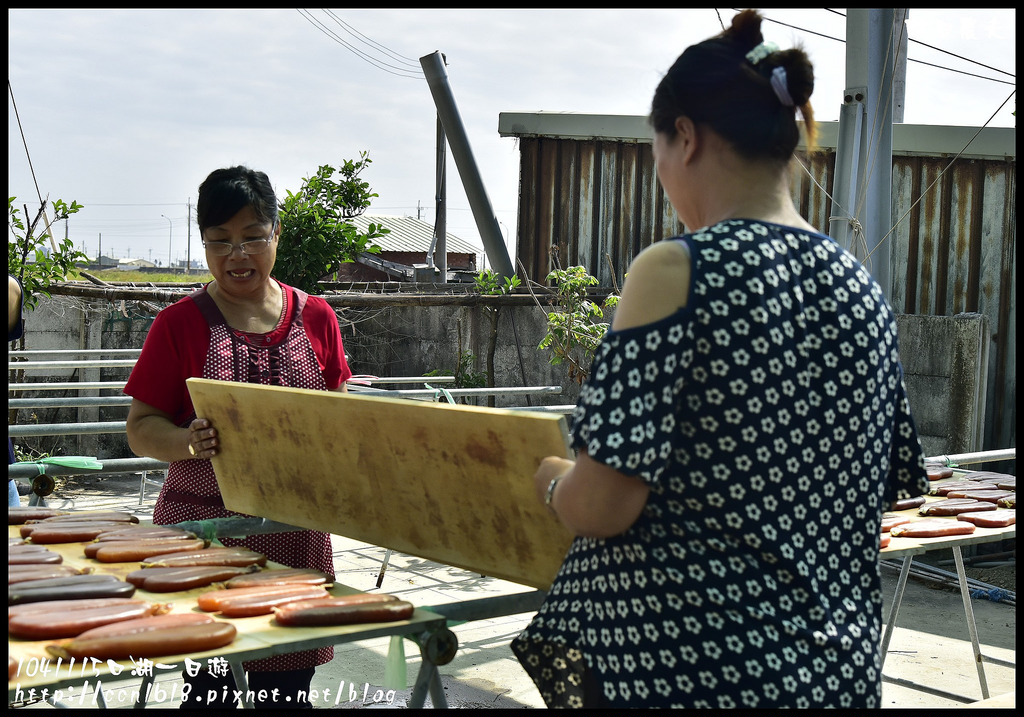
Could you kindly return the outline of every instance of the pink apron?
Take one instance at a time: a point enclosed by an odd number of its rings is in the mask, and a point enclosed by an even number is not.
[[[327,389],[316,356],[303,328],[302,314],[308,295],[295,289],[297,305],[292,322],[283,340],[271,345],[272,334],[241,336],[229,327],[219,309],[204,288],[192,297],[210,326],[211,338],[203,373],[203,378],[323,390]],[[241,515],[224,507],[211,461],[198,458],[172,462],[154,509],[153,524],[164,524]],[[293,532],[250,536],[244,539],[223,538],[224,545],[242,545],[267,556],[269,560],[294,568],[311,568],[334,576],[333,553],[329,535],[320,531],[303,530]],[[271,671],[306,669],[333,660],[333,647],[325,647],[243,663],[246,670]]]

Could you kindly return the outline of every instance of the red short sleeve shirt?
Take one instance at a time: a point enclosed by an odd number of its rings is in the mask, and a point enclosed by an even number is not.
[[[124,393],[171,415],[177,425],[181,425],[193,416],[194,411],[185,380],[194,377],[202,377],[210,339],[210,327],[192,297],[185,297],[159,312],[148,333],[140,356],[124,389]],[[316,356],[328,390],[336,389],[353,375],[346,361],[339,325],[333,310],[321,297],[309,296],[302,313],[303,327]],[[288,306],[285,319],[267,336],[273,341],[285,336],[294,320],[297,303],[295,289],[281,284],[286,293]]]

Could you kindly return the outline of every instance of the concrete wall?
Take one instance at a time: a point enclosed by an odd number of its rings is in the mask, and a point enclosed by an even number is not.
[[[898,316],[901,349],[910,401],[927,456],[944,455],[1009,447],[983,445],[986,387],[988,383],[986,350],[990,342],[987,318],[977,313],[949,317],[905,315]],[[454,374],[460,349],[475,356],[473,371],[483,374],[491,328],[486,309],[478,306],[392,306],[338,310],[344,343],[353,373],[380,376],[422,376],[433,370]],[[43,301],[26,319],[26,349],[141,348],[152,318],[102,300],[57,296]],[[546,332],[546,312],[535,306],[502,306],[499,311],[495,360],[495,386],[561,386],[561,395],[499,397],[494,402],[498,407],[568,405],[576,402],[579,386],[568,378],[565,367],[550,365],[551,352],[536,349]],[[117,433],[83,436],[24,438],[25,443],[42,452],[108,458],[131,457],[125,437]],[[21,409],[15,421],[45,423],[125,420],[127,409],[118,406],[83,409]],[[124,381],[130,373],[129,368],[34,371],[12,381]],[[48,390],[35,395],[50,397],[74,394]],[[486,399],[473,399],[477,404],[486,405]],[[100,395],[97,390],[80,395]]]

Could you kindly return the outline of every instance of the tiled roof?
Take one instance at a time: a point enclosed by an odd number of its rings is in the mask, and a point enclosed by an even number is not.
[[[401,252],[425,252],[429,251],[434,233],[434,228],[432,224],[410,217],[361,215],[351,219],[360,232],[366,232],[370,223],[379,224],[391,230],[387,235],[373,241],[384,251]],[[483,254],[484,250],[447,231],[446,236],[447,253]]]

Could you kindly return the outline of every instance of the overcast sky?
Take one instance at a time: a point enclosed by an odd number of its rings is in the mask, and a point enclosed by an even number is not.
[[[498,136],[498,113],[543,111],[645,115],[656,83],[683,49],[720,31],[734,9],[672,10],[293,10],[9,10],[9,195],[35,212],[39,197],[77,201],[86,207],[66,224],[77,249],[124,258],[129,256],[167,263],[186,259],[190,200],[193,210],[199,183],[214,168],[242,163],[267,172],[281,198],[324,164],[338,165],[366,150],[372,163],[363,176],[377,194],[369,214],[416,216],[433,223],[436,110],[418,59],[439,50],[446,56],[449,81],[492,208],[514,256],[519,154],[515,139]],[[1015,89],[1015,10],[910,10],[905,123],[1014,127],[1015,96],[997,112]],[[845,9],[765,10],[764,35],[784,48],[802,42],[816,67],[815,111],[819,120],[837,120],[845,82]],[[448,231],[482,247],[454,162],[448,164]],[[203,258],[192,211],[191,259]]]

